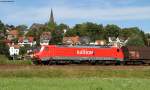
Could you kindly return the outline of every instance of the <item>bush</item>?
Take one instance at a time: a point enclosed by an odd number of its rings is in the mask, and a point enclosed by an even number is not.
[[[6,56],[2,55],[0,55],[1,60],[0,58],[0,64],[6,65],[4,64],[9,65],[31,65],[32,63],[32,61],[30,60],[8,60],[8,58]]]

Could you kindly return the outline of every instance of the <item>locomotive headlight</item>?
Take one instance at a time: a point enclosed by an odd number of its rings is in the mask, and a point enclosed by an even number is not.
[[[39,55],[35,54],[33,55],[33,59],[39,59]]]

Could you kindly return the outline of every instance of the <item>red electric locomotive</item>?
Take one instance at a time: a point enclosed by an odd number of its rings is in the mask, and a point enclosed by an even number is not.
[[[42,46],[39,51],[34,54],[34,58],[33,61],[35,62],[49,64],[56,63],[84,63],[86,62],[94,64],[98,63],[105,64],[116,64],[124,60],[124,54],[121,48],[114,47],[108,46],[65,46],[53,45],[50,45],[46,46]]]

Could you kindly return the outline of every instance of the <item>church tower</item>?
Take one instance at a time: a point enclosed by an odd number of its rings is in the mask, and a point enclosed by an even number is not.
[[[54,24],[55,22],[54,21],[53,10],[51,9],[50,17],[49,22],[49,23]]]
[[[47,25],[48,25],[48,29],[51,31],[57,30],[56,29],[56,25],[54,19],[53,10],[51,9],[50,17]]]

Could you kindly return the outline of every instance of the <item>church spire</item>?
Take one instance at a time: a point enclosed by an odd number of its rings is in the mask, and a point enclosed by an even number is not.
[[[51,12],[49,22],[53,24],[54,24],[54,20],[53,11],[51,8]]]

